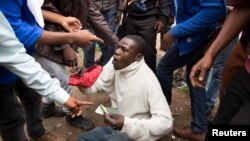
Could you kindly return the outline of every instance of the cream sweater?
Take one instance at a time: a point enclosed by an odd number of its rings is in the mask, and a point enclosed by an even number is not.
[[[153,141],[158,139],[169,132],[172,128],[173,121],[170,110],[159,83],[155,75],[149,68],[146,64],[144,60],[138,61],[133,63],[128,67],[121,70],[115,70],[112,63],[113,57],[107,64],[94,85],[88,89],[80,88],[83,93],[87,93],[106,92],[110,96],[112,103],[112,107],[117,107],[120,113],[125,116],[124,126],[120,132],[125,134],[131,139],[138,141]]]

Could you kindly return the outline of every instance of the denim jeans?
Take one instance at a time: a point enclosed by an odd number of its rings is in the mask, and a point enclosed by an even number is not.
[[[41,100],[41,96],[36,93],[32,90],[26,87],[24,83],[20,80],[15,83],[0,86],[0,134],[2,135],[3,141],[27,141],[27,139],[24,132],[24,124],[26,120],[28,135],[33,138],[37,138],[44,134],[45,130],[42,124],[40,108]],[[18,96],[22,104],[22,106],[18,100],[17,97]],[[25,109],[26,116],[25,117],[24,110]]]
[[[220,82],[222,77],[222,73],[224,68],[225,63],[228,57],[232,51],[233,48],[237,42],[238,38],[236,38],[232,41],[231,41],[229,45],[224,49],[223,50],[216,58],[212,67],[209,72],[210,77],[208,77],[207,82],[206,88],[207,100],[207,104],[209,107],[213,107],[215,104],[217,96],[218,98],[219,92]]]
[[[71,87],[68,83],[69,79],[68,73],[64,65],[57,63],[48,59],[47,58],[36,54],[35,56],[35,60],[40,64],[42,68],[48,72],[52,78],[55,78],[59,80],[61,86],[66,92],[70,94],[71,92]],[[51,104],[55,101],[49,98],[43,97],[43,102],[47,104]],[[63,107],[64,112],[69,112],[69,109],[67,107]]]
[[[207,120],[206,113],[207,109],[206,100],[206,95],[205,88],[192,87],[189,77],[192,66],[203,56],[204,52],[204,48],[199,46],[194,50],[189,53],[184,55],[180,55],[180,52],[178,48],[178,44],[174,44],[170,49],[162,58],[159,62],[157,69],[157,77],[160,83],[165,96],[169,104],[171,104],[172,95],[172,91],[173,71],[176,69],[186,65],[186,79],[189,90],[191,102],[191,112],[192,117],[191,128],[194,132],[206,132],[207,130]]]
[[[86,132],[80,135],[78,139],[78,141],[133,141],[131,140],[124,134],[120,133],[120,132],[113,129],[107,126],[105,127],[99,127],[92,130],[88,132]]]
[[[92,43],[90,47],[84,48],[84,67],[88,68],[94,65],[95,63],[95,48],[97,43]],[[114,7],[106,11],[103,11],[102,13],[104,17],[104,18],[110,27],[113,32],[115,32],[116,28],[116,24],[115,19],[116,21],[116,15],[117,11],[116,7]],[[110,59],[113,55],[114,51],[114,47],[112,46],[106,46],[102,44],[100,44],[99,47],[100,47],[103,58],[103,64],[106,64]]]

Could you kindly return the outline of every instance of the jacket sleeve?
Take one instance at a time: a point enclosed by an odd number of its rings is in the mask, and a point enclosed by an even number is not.
[[[158,20],[162,21],[165,25],[167,24],[169,16],[170,16],[171,12],[171,0],[160,0],[159,3],[159,9],[160,13],[159,11],[159,16]]]
[[[171,131],[173,122],[172,116],[168,105],[166,100],[160,87],[160,85],[156,78],[148,82],[156,85],[150,85],[150,87],[144,87],[149,89],[147,89],[147,94],[148,104],[151,116],[147,119],[143,118],[141,119],[125,117],[124,125],[121,131],[121,132],[126,134],[130,138],[133,140],[142,141],[153,141],[158,139]],[[147,83],[147,81],[145,78],[144,82]]]
[[[55,5],[55,1],[53,0],[44,0],[44,5],[43,3],[42,9],[50,11],[56,13],[60,14],[60,13],[56,6]]]
[[[196,33],[204,29],[204,28],[208,28],[213,25],[225,16],[226,16],[226,6],[224,0],[200,0],[200,2],[201,10],[197,13],[191,18],[184,22],[178,24],[170,30],[170,32],[175,38],[188,36],[194,33]]]
[[[48,73],[44,70],[43,70],[39,64],[39,63],[35,62],[34,58],[27,54],[23,45],[19,42],[10,26],[7,22],[7,21],[1,13],[0,14],[0,30],[1,28],[0,37],[0,65],[4,67],[21,78],[27,86],[33,89],[37,92],[43,96],[49,97],[50,98],[61,104],[64,104],[67,100],[69,98],[69,94],[67,94],[60,86],[60,82],[56,79],[52,79]]]
[[[94,1],[90,0],[89,1],[89,5],[90,7],[87,19],[87,21],[93,29],[94,30],[96,35],[104,40],[104,44],[109,45],[114,45],[118,44],[118,38],[114,32],[111,29],[108,24],[105,20],[104,18],[94,3]]]

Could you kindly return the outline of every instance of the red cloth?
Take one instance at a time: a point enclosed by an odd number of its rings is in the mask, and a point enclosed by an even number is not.
[[[98,65],[94,65],[94,66],[90,68],[85,71],[84,72],[81,76],[77,74],[71,75],[69,79],[69,85],[85,87],[87,87],[87,88],[92,86],[96,81],[103,69],[103,67]]]

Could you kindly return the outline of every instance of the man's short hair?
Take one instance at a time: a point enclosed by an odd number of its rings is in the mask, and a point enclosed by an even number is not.
[[[143,54],[144,56],[145,52],[145,48],[146,44],[144,39],[141,37],[137,35],[128,35],[123,38],[128,38],[133,40],[134,42],[135,40],[135,44],[136,43],[138,47],[137,52]]]

